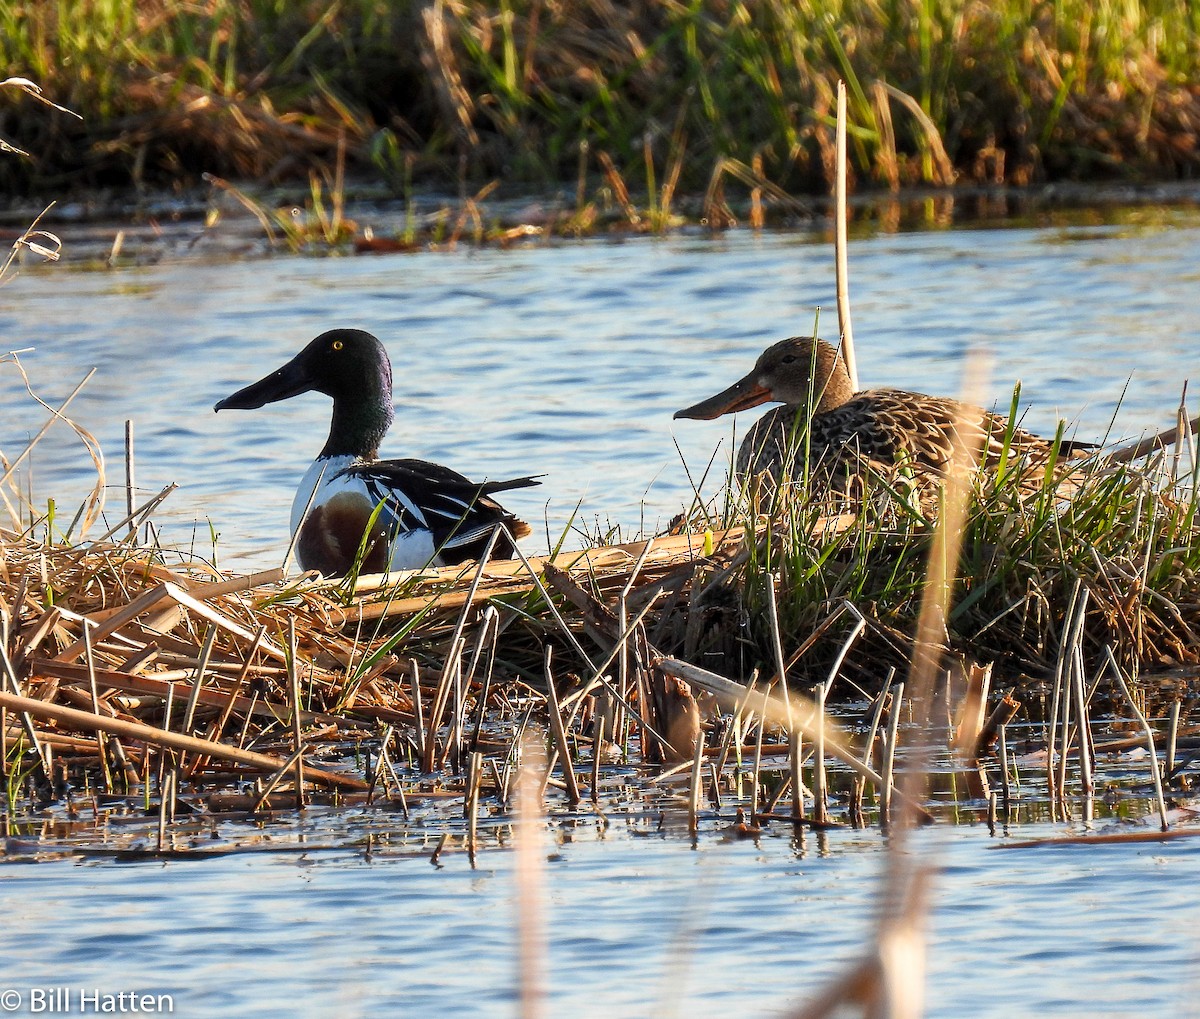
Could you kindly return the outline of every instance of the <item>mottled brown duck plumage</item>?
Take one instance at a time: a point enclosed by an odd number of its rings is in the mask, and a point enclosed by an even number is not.
[[[923,502],[941,486],[958,443],[978,452],[977,462],[985,472],[995,472],[1003,455],[1020,460],[1023,476],[1034,478],[1052,455],[1074,456],[1088,444],[1043,438],[1009,423],[1006,417],[954,399],[894,389],[875,389],[855,392],[840,353],[824,340],[799,336],[775,343],[760,356],[751,372],[723,392],[674,414],[676,418],[710,419],[772,401],[782,402],[753,425],[739,447],[735,471],[745,477],[765,474],[772,482],[801,480],[807,471],[817,485],[848,494],[859,493],[863,476],[874,475],[891,484],[899,480],[917,489]],[[813,410],[807,437],[802,429],[809,406]]]

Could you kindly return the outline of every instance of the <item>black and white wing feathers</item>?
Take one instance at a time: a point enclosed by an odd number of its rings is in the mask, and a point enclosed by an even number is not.
[[[382,513],[389,517],[384,523],[392,534],[425,528],[432,533],[434,546],[440,559],[448,563],[480,558],[496,525],[503,523],[514,539],[529,533],[528,525],[506,510],[491,497],[495,493],[537,485],[539,481],[534,476],[498,481],[475,482],[444,466],[416,459],[396,459],[355,464],[342,470],[338,475],[361,481],[374,505],[383,505]],[[493,551],[496,558],[510,558],[516,553],[513,543],[502,536]]]

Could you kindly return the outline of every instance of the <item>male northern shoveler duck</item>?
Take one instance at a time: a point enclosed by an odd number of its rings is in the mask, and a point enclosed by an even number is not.
[[[1094,446],[1067,440],[1048,440],[1009,423],[1008,418],[958,400],[893,389],[855,391],[840,352],[822,339],[798,336],[775,343],[760,356],[751,372],[723,392],[675,413],[674,418],[710,419],[770,402],[781,402],[753,425],[739,447],[735,471],[743,477],[766,473],[771,480],[802,478],[806,464],[829,488],[845,492],[852,480],[870,472],[891,480],[904,469],[923,497],[936,489],[953,458],[956,432],[971,448],[978,449],[981,468],[994,471],[1004,456],[1024,458],[1023,474],[1033,465],[1046,463],[1052,455],[1071,457]],[[813,408],[807,437],[802,428],[807,407]]]
[[[331,576],[343,576],[352,568],[373,513],[380,507],[360,570],[365,573],[452,564],[481,557],[496,527],[503,524],[514,539],[526,536],[531,528],[490,498],[498,492],[540,484],[533,476],[478,484],[443,466],[414,459],[376,460],[379,445],[393,420],[391,363],[382,344],[374,335],[359,329],[335,329],[319,335],[283,367],[215,404],[214,409],[254,409],[313,390],[333,398],[332,420],[328,439],[301,482],[292,506],[291,525],[299,566]],[[497,558],[513,558],[513,542],[501,534],[492,553]]]

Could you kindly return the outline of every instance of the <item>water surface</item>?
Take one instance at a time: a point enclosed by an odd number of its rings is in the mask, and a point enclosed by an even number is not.
[[[441,870],[416,857],[314,852],[307,856],[252,854],[191,862],[125,864],[56,862],[4,868],[0,902],[6,916],[4,982],[15,988],[61,985],[173,995],[177,1015],[327,1016],[428,1015],[508,1016],[516,1013],[516,916],[512,852],[486,850],[473,872],[462,853],[445,855]],[[541,889],[547,1015],[769,1015],[815,991],[861,955],[875,918],[882,847],[878,831],[743,841],[707,834],[695,850],[680,838],[612,836],[601,841],[589,825],[547,848]],[[1189,889],[1200,866],[1200,842],[1193,839],[1155,845],[996,850],[981,826],[930,832],[914,847],[936,870],[930,921],[928,1015],[946,1017],[1194,1015],[1199,973],[1194,935],[1200,908]]]
[[[172,481],[181,486],[164,507],[165,540],[211,548],[208,521],[219,534],[218,555],[229,568],[275,565],[284,553],[290,496],[328,430],[329,401],[314,393],[254,412],[211,413],[215,401],[280,365],[315,334],[335,326],[367,327],[386,342],[395,366],[397,418],[382,454],[434,459],[476,478],[545,474],[542,487],[508,494],[504,501],[536,525],[531,552],[557,537],[577,505],[589,530],[617,525],[625,535],[658,529],[686,504],[717,448],[716,465],[702,486],[706,495],[716,491],[735,429],[741,434],[755,413],[709,423],[671,421],[673,411],[730,384],[775,339],[811,330],[818,314],[823,335],[836,334],[830,247],[809,235],[732,233],[721,237],[689,236],[351,258],[284,258],[238,263],[187,262],[85,273],[61,265],[26,271],[0,291],[0,322],[7,347],[37,347],[21,357],[36,391],[52,405],[62,400],[90,366],[99,370],[71,408],[72,417],[98,437],[109,459],[110,519],[123,515],[123,421],[134,421],[136,484],[145,499]],[[861,382],[955,394],[965,351],[981,347],[992,355],[988,396],[1006,409],[1019,379],[1027,427],[1051,433],[1060,415],[1082,439],[1135,435],[1170,424],[1200,344],[1194,301],[1200,269],[1200,218],[1181,211],[1142,228],[984,229],[866,237],[852,245],[852,297]],[[34,499],[76,503],[91,481],[91,465],[69,432],[57,424],[33,456]],[[12,457],[46,417],[25,394],[13,368],[0,366],[0,450]]]
[[[834,335],[832,261],[827,243],[807,235],[734,233],[376,257],[215,262],[201,258],[107,271],[30,268],[0,291],[4,348],[37,347],[20,357],[37,393],[57,405],[92,365],[99,370],[70,411],[109,454],[110,522],[123,515],[121,451],[124,419],[135,422],[137,485],[143,499],[173,481],[181,486],[158,515],[164,540],[211,553],[210,523],[222,566],[242,570],[279,562],[293,488],[326,434],[329,404],[316,394],[254,412],[211,413],[213,402],[280,365],[315,334],[337,325],[369,328],[386,341],[395,364],[397,420],[383,453],[438,460],[477,478],[544,473],[541,488],[511,493],[504,501],[536,525],[530,552],[556,538],[577,505],[588,527],[652,532],[682,508],[718,448],[704,494],[716,492],[733,424],[671,421],[671,413],[740,377],[770,341],[811,329],[819,305],[823,335]],[[347,846],[304,854],[249,853],[194,862],[51,861],[3,868],[0,978],[10,988],[66,986],[174,994],[179,1015],[513,1015],[515,982],[512,853],[492,845],[472,872],[463,854],[446,855],[442,870],[405,851],[366,853]],[[965,230],[857,238],[851,252],[854,318],[862,382],[954,394],[966,350],[991,351],[990,398],[1005,407],[1019,378],[1027,427],[1050,432],[1063,414],[1083,438],[1136,435],[1169,424],[1200,348],[1195,299],[1200,272],[1200,217],[1180,211],[1141,225]],[[819,985],[860,952],[875,909],[882,844],[877,831],[731,842],[714,825],[695,847],[674,834],[600,832],[588,819],[546,848],[547,1015],[768,1015]],[[1195,1015],[1198,843],[993,851],[996,842],[977,824],[941,827],[919,848],[939,870],[930,929],[930,1015]],[[34,502],[78,500],[91,483],[90,465],[68,430],[57,424],[34,453]],[[0,450],[12,458],[45,420],[11,365],[0,364]],[[320,817],[282,821],[289,846],[300,837],[323,843]],[[1011,833],[1020,838],[1062,833],[1063,825],[1029,821]]]

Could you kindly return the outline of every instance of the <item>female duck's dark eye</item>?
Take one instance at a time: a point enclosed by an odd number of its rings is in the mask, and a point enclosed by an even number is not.
[[[336,340],[332,342],[332,348],[334,351],[338,351],[342,350],[344,345],[342,340]]]
[[[795,355],[789,354],[782,357],[782,363],[787,364],[795,363],[796,359]]]

